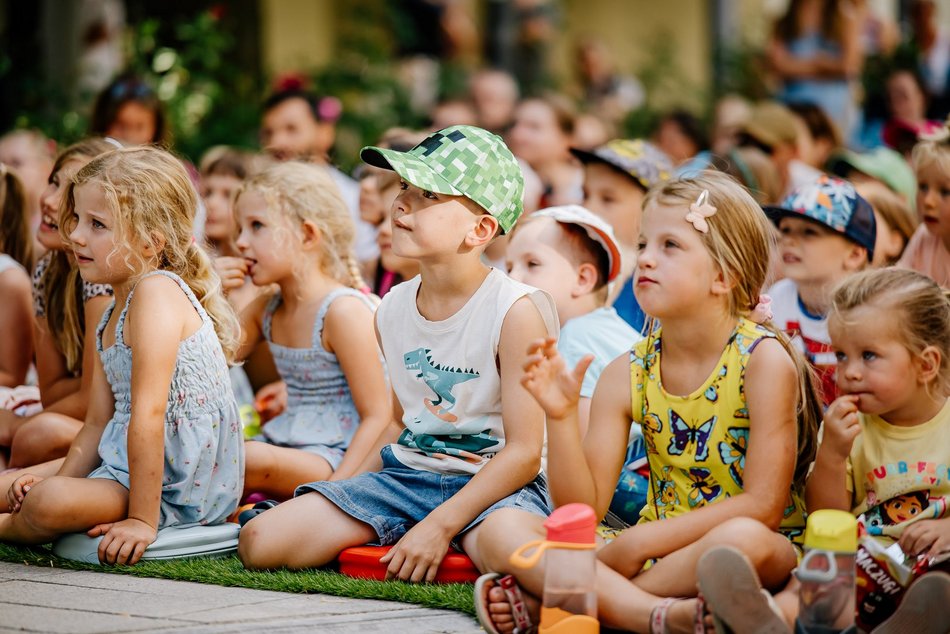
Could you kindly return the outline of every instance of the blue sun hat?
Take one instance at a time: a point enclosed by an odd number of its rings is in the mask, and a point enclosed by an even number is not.
[[[370,146],[362,149],[360,155],[363,161],[373,166],[394,171],[404,180],[419,188],[429,192],[466,197],[478,204],[498,220],[502,233],[506,233],[513,227],[523,210],[522,202],[524,185],[521,169],[514,156],[501,138],[481,128],[465,125],[456,125],[435,132],[407,152]]]
[[[816,181],[799,187],[794,190],[777,206],[767,206],[763,208],[767,216],[777,225],[782,217],[801,217],[826,227],[842,235],[849,240],[866,249],[868,261],[872,261],[876,237],[876,223],[872,206],[860,196],[849,182],[822,174]]]

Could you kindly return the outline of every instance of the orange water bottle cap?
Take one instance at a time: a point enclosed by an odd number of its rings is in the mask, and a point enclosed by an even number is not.
[[[580,503],[572,503],[556,509],[547,519],[544,523],[547,533],[547,541],[554,542],[585,544],[594,544],[597,519],[594,510],[588,505]]]

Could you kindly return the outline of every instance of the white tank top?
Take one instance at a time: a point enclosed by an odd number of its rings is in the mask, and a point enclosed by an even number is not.
[[[497,358],[501,329],[507,312],[518,299],[527,295],[538,309],[550,336],[558,337],[558,321],[554,301],[547,293],[512,280],[494,268],[479,288],[459,311],[443,321],[428,321],[418,311],[416,299],[421,280],[419,276],[394,287],[385,297],[377,310],[377,323],[393,389],[404,411],[403,419],[404,429],[397,443],[391,446],[396,458],[407,467],[445,474],[474,474],[505,445],[502,417],[501,386]]]

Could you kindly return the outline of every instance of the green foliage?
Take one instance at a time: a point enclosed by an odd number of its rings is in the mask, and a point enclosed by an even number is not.
[[[410,603],[432,608],[448,609],[474,615],[473,593],[471,584],[412,584],[395,581],[384,582],[351,578],[328,570],[317,569],[298,571],[281,570],[273,571],[247,571],[235,556],[216,559],[199,558],[142,562],[133,566],[100,566],[61,559],[52,555],[48,547],[17,547],[0,543],[0,561],[52,568],[84,570],[230,586],[295,593],[319,593],[353,598],[388,600]]]

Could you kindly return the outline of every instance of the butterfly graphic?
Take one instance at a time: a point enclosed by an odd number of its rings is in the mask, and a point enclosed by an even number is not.
[[[670,428],[672,435],[667,451],[671,455],[683,455],[685,450],[692,444],[696,443],[696,452],[694,456],[697,461],[705,461],[708,456],[708,448],[707,444],[710,433],[718,417],[714,416],[698,426],[691,426],[673,410],[669,408]]]
[[[660,418],[654,413],[647,413],[644,418],[642,424],[642,428],[644,431],[643,437],[647,447],[647,454],[657,454],[655,435],[662,431],[662,423]]]
[[[693,467],[689,469],[686,475],[690,481],[689,487],[688,502],[690,508],[694,508],[706,505],[716,500],[722,494],[722,487],[715,482],[715,480],[711,480],[711,473],[709,469]]]
[[[662,519],[666,514],[667,506],[671,509],[680,503],[680,498],[670,474],[672,467],[666,466],[662,468],[662,475],[657,474],[656,481],[655,495],[653,502],[656,508],[658,519]]]
[[[749,428],[730,427],[727,431],[727,439],[720,442],[718,446],[720,457],[724,465],[728,466],[729,474],[737,485],[742,487],[743,481],[744,464],[748,444]]]
[[[711,385],[705,390],[704,395],[707,400],[713,403],[717,402],[718,398],[718,392],[716,384]]]

